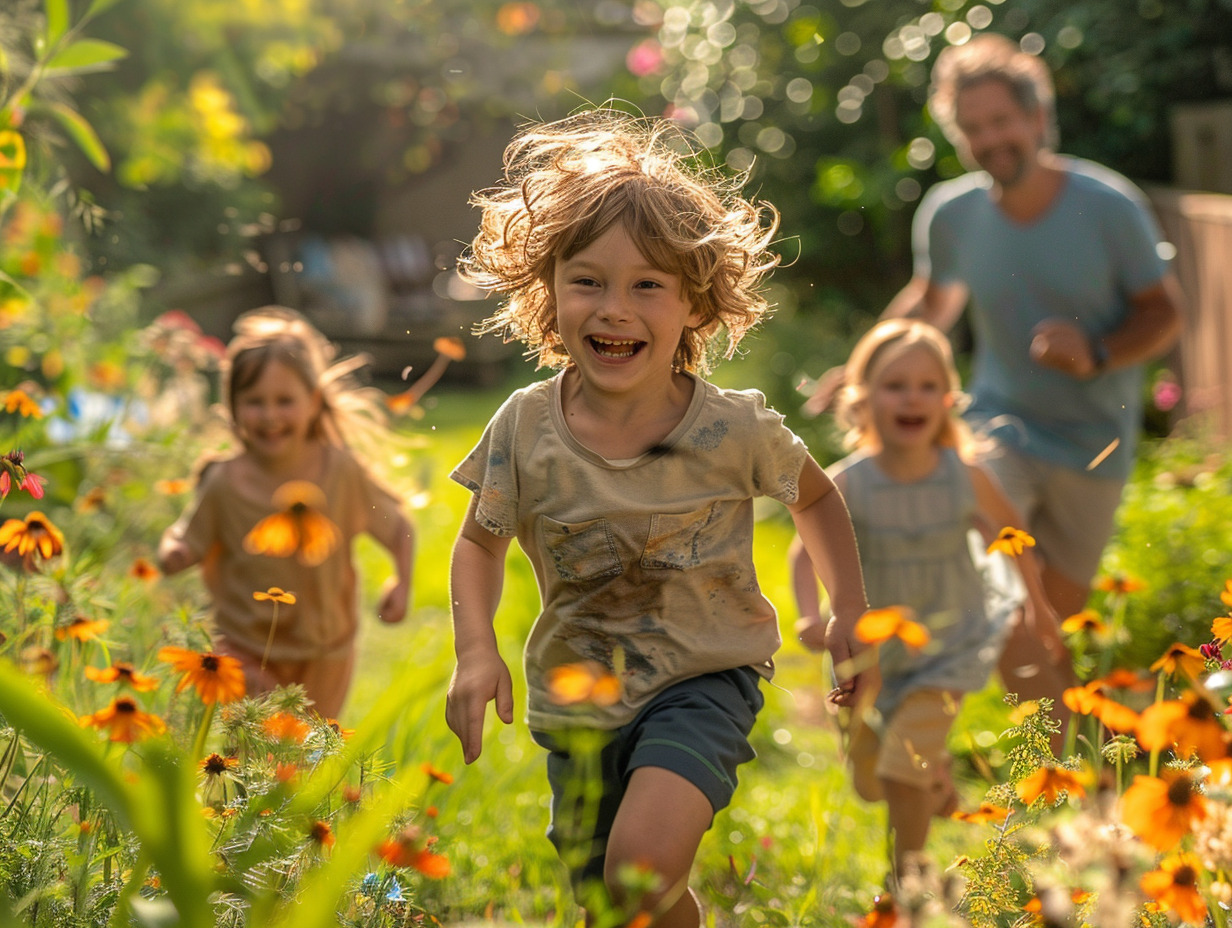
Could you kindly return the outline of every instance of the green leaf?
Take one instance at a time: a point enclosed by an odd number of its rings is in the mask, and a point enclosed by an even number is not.
[[[46,73],[51,74],[92,70],[96,70],[117,60],[126,57],[128,53],[123,47],[110,42],[96,39],[82,39],[68,45],[53,56],[46,64]]]
[[[82,151],[91,163],[101,172],[109,172],[111,165],[109,154],[93,128],[82,116],[65,104],[61,103],[52,103],[45,110],[56,120]]]
[[[120,0],[93,0],[87,11],[86,16],[91,17],[102,13],[109,9],[113,6],[120,2]]]
[[[54,48],[58,42],[68,30],[70,14],[68,0],[45,0],[46,19],[45,42],[47,48]]]

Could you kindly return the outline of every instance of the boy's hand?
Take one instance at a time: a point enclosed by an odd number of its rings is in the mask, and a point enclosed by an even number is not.
[[[461,743],[465,763],[469,764],[479,758],[487,704],[494,700],[498,717],[507,725],[513,721],[513,701],[511,676],[507,666],[497,653],[493,653],[490,657],[470,660],[464,664],[460,659],[454,671],[448,690],[446,706],[446,722]]]
[[[400,581],[396,578],[391,578],[386,584],[377,608],[377,616],[380,621],[387,624],[395,624],[403,621],[408,607],[409,593],[409,584]]]
[[[831,702],[840,707],[870,706],[880,688],[881,682],[876,650],[858,641],[854,631],[854,623],[840,623],[837,617],[832,617],[827,624],[825,634],[825,645],[831,656],[838,684],[827,694]]]

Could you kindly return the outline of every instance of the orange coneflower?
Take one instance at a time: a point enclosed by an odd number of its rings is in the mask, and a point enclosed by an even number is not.
[[[1101,683],[1108,689],[1126,689],[1132,692],[1144,692],[1154,689],[1156,685],[1154,680],[1135,671],[1124,668],[1118,668],[1111,671],[1107,675],[1091,683]]]
[[[10,518],[0,528],[0,543],[6,552],[15,551],[19,556],[29,561],[36,553],[45,560],[62,553],[64,544],[64,536],[44,513],[32,510],[24,519]]]
[[[856,637],[867,644],[878,644],[897,637],[907,646],[914,649],[922,648],[930,641],[930,635],[927,628],[914,619],[915,612],[907,606],[892,606],[867,610],[857,622],[855,629]]]
[[[24,418],[42,418],[42,410],[37,401],[32,398],[25,390],[19,388],[6,391],[3,404],[5,411],[11,413],[15,412]]]
[[[229,756],[225,757],[216,753],[212,753],[200,762],[199,766],[205,776],[209,778],[216,778],[228,774],[231,769],[237,766],[239,762],[237,758]]]
[[[1099,577],[1094,584],[1096,590],[1108,593],[1122,595],[1140,591],[1146,588],[1145,582],[1137,578],[1123,574],[1113,574]]]
[[[991,822],[1000,824],[1008,818],[1010,810],[986,801],[981,803],[977,809],[967,812],[959,810],[951,813],[951,818],[958,821],[979,824]]]
[[[450,866],[446,857],[431,851],[432,839],[425,839],[417,826],[412,825],[403,829],[396,837],[384,840],[376,849],[376,853],[386,862],[394,867],[412,868],[431,878],[444,878],[450,874]]]
[[[62,642],[71,639],[82,642],[93,640],[99,637],[111,625],[108,619],[90,619],[82,615],[76,615],[70,622],[55,629],[55,637]]]
[[[162,479],[155,482],[154,487],[155,491],[161,494],[170,496],[181,495],[190,491],[193,485],[191,480],[187,478],[172,478],[168,479]]]
[[[612,706],[621,700],[621,684],[617,677],[597,662],[587,661],[561,665],[551,668],[546,674],[546,683],[550,700],[556,705],[572,705],[582,703],[589,703],[599,706]]]
[[[1217,639],[1225,641],[1232,638],[1232,615],[1226,616],[1218,617],[1213,620],[1211,629],[1213,636]]]
[[[1025,531],[1011,526],[1005,526],[1000,531],[997,536],[987,547],[987,553],[1001,552],[1012,557],[1016,557],[1022,554],[1023,550],[1036,544],[1035,538]]]
[[[308,835],[309,839],[316,844],[322,847],[328,848],[333,846],[335,842],[335,837],[330,824],[322,820],[315,820],[309,828]]]
[[[261,601],[268,601],[283,604],[295,604],[297,598],[293,592],[286,591],[279,587],[271,587],[266,591],[254,591],[252,595],[254,600]]]
[[[1058,767],[1044,765],[1017,783],[1017,792],[1021,801],[1028,807],[1042,796],[1048,805],[1056,804],[1062,792],[1077,797],[1085,795],[1085,776],[1078,772]]]
[[[1144,874],[1140,881],[1141,889],[1164,910],[1174,912],[1184,922],[1199,925],[1206,924],[1207,906],[1198,888],[1200,866],[1194,855],[1180,853],[1168,857],[1161,861],[1158,869]]]
[[[149,582],[156,580],[161,576],[160,570],[147,558],[139,555],[131,564],[129,570],[129,575],[134,578],[142,581]]]
[[[454,780],[452,774],[435,768],[430,762],[425,762],[420,766],[424,773],[431,779],[446,785],[452,784]]]
[[[189,686],[193,686],[204,703],[227,703],[241,698],[245,693],[244,673],[240,661],[236,658],[211,652],[196,652],[183,647],[165,646],[158,653],[159,660],[170,663],[183,674],[176,688],[176,693],[181,692]]]
[[[1061,625],[1061,631],[1066,634],[1076,634],[1080,632],[1085,632],[1089,634],[1102,634],[1107,630],[1107,626],[1096,611],[1089,609],[1085,609],[1064,619]]]
[[[898,923],[898,910],[893,896],[888,893],[884,893],[875,897],[871,911],[857,922],[858,928],[892,928]]]
[[[87,678],[95,682],[104,683],[120,683],[126,685],[139,692],[148,692],[157,689],[160,681],[156,678],[139,673],[132,664],[127,662],[118,661],[106,668],[100,668],[89,666],[84,667],[84,673]]]
[[[1179,671],[1191,679],[1195,679],[1206,667],[1206,659],[1198,650],[1179,642],[1170,646],[1160,658],[1150,665],[1150,670],[1157,673],[1161,672],[1172,675]]]
[[[1136,728],[1139,716],[1135,711],[1106,696],[1103,691],[1108,685],[1105,680],[1096,680],[1080,687],[1072,687],[1065,690],[1062,695],[1063,703],[1074,712],[1079,714],[1092,715],[1098,719],[1109,729],[1119,732],[1130,732]]]
[[[265,719],[262,725],[263,731],[269,736],[278,740],[301,743],[311,731],[311,726],[305,721],[292,714],[284,712],[277,712]]]
[[[1121,798],[1121,821],[1144,841],[1160,851],[1171,850],[1191,830],[1193,822],[1205,819],[1207,812],[1206,801],[1194,780],[1188,773],[1168,771],[1161,777],[1138,775]]]
[[[155,715],[142,711],[132,697],[123,696],[115,698],[109,706],[93,714],[81,717],[80,722],[81,726],[90,726],[109,732],[109,741],[131,743],[139,739],[162,733],[167,728],[162,719]]]
[[[1186,758],[1196,753],[1205,763],[1227,756],[1228,734],[1218,719],[1217,712],[1207,699],[1192,691],[1187,691],[1177,700],[1162,701],[1148,706],[1141,714],[1137,728],[1138,740],[1146,750],[1153,751],[1174,747],[1179,757]]]
[[[343,535],[337,525],[321,511],[327,500],[319,486],[306,481],[295,480],[285,483],[274,492],[273,501],[279,511],[259,521],[243,539],[244,548],[251,553],[279,557],[294,557],[307,566],[315,566],[323,562],[340,544]]]

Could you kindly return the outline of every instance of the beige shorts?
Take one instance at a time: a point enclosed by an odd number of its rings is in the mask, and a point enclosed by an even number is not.
[[[244,671],[247,695],[255,695],[269,691],[276,687],[297,683],[303,685],[313,704],[310,709],[326,719],[338,719],[348,694],[354,670],[355,654],[351,652],[340,658],[296,659],[269,659],[262,668],[261,657],[236,647],[220,635],[215,645],[219,653],[229,654],[240,661]]]
[[[1038,556],[1053,570],[1083,587],[1088,587],[1098,571],[1104,548],[1112,534],[1124,484],[1122,480],[1099,477],[1048,462],[1003,445],[997,445],[981,457],[980,463],[996,477],[1010,500],[1026,521],[1026,529],[1036,539]]]
[[[889,780],[928,790],[949,778],[950,755],[947,750],[947,737],[959,709],[961,695],[946,690],[925,688],[909,692],[888,719],[870,719],[856,723],[853,729],[848,750],[854,787],[864,800],[877,801],[884,797],[880,781]]]

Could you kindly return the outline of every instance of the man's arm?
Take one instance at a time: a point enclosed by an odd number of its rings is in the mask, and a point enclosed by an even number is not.
[[[963,283],[955,282],[942,284],[917,275],[890,301],[881,315],[881,319],[905,317],[916,318],[929,323],[943,331],[950,330],[963,313],[968,301],[968,289]]]

